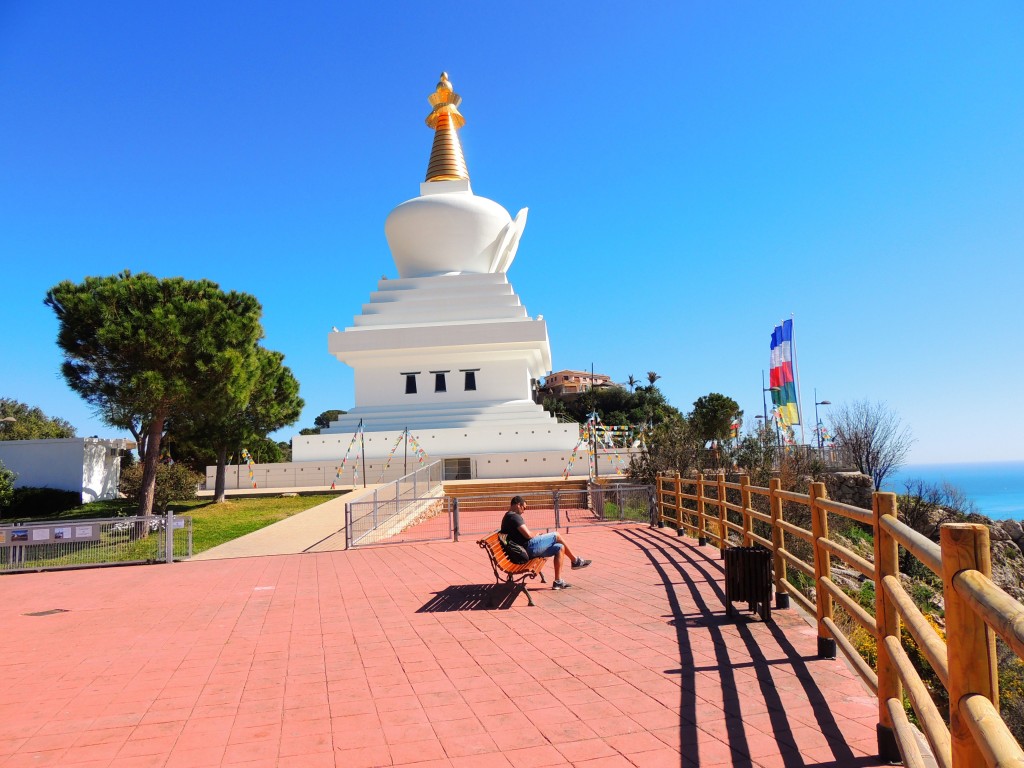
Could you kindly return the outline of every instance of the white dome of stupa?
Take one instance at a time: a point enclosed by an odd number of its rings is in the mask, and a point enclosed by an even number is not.
[[[457,273],[483,273],[504,272],[512,261],[525,224],[526,208],[515,219],[497,202],[473,194],[457,130],[466,122],[457,109],[462,99],[453,90],[445,72],[429,100],[433,108],[425,123],[436,131],[425,182],[421,184],[421,195],[402,203],[392,210],[385,223],[385,233],[400,278],[433,276]]]

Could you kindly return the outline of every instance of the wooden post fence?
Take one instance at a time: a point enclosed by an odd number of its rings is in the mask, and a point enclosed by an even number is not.
[[[741,496],[741,505],[744,510],[742,517],[743,536],[742,538],[743,546],[748,547],[752,545],[752,541],[750,537],[752,526],[752,519],[749,513],[751,505],[750,481],[747,475],[740,476]]]
[[[822,579],[831,579],[831,563],[829,551],[822,546],[822,541],[828,538],[828,529],[827,512],[816,502],[821,498],[827,498],[826,490],[823,483],[812,483],[810,490],[815,586],[815,602],[818,638],[817,642],[819,658],[836,658],[836,640],[830,637],[824,619],[833,620],[833,606],[832,595],[822,586]]]
[[[950,735],[954,768],[986,765],[986,760],[967,723],[963,707],[966,698],[977,694],[992,702],[995,711],[999,712],[995,636],[982,617],[970,609],[954,587],[954,576],[963,571],[976,570],[986,577],[991,578],[991,565],[989,531],[987,526],[979,524],[950,524],[941,526],[940,533],[949,669]]]
[[[933,764],[941,768],[1024,767],[1024,752],[1000,715],[995,635],[1001,637],[1018,658],[1024,659],[1024,606],[991,581],[990,529],[980,524],[942,524],[939,545],[898,519],[896,494],[875,492],[871,512],[828,499],[824,483],[812,483],[807,494],[782,490],[780,478],[771,479],[768,489],[752,487],[747,476],[727,485],[741,494],[742,527],[728,520],[725,474],[719,473],[714,481],[696,478],[696,525],[683,524],[682,479],[674,476],[675,500],[671,504],[659,484],[659,520],[674,508],[678,534],[692,527],[703,545],[712,537],[706,503],[717,504],[718,545],[722,554],[730,546],[729,525],[742,537],[742,545],[770,543],[753,529],[753,519],[770,524],[777,609],[787,609],[791,596],[805,610],[815,612],[819,658],[835,658],[839,649],[878,698],[877,746],[880,759],[918,768]],[[943,581],[945,613],[945,639],[929,622],[900,581],[900,547]],[[872,617],[831,580],[831,557],[874,581],[876,614]],[[829,536],[829,513],[873,528],[874,563]],[[874,669],[863,661],[851,641],[833,621],[834,600],[854,620],[877,637],[877,659]],[[903,633],[909,634],[949,695],[949,727],[931,692],[912,663],[903,644]],[[814,576],[814,603],[787,582],[787,566]],[[806,505],[810,512],[810,531],[784,518],[785,503]],[[787,535],[811,542],[813,564],[786,549]],[[752,510],[752,493],[766,494],[771,515]],[[911,723],[904,705],[907,699],[916,714],[916,726]],[[717,499],[704,496],[711,485],[715,485]],[[926,757],[921,734],[932,757]]]
[[[702,473],[697,475],[696,489],[697,531],[698,545],[702,546],[706,545],[708,540],[707,523],[704,497],[705,491],[703,477]]]
[[[725,477],[723,473],[718,473],[717,478],[718,511],[719,523],[719,530],[721,538],[720,545],[720,557],[724,559],[724,555],[725,549],[729,546],[728,542],[729,538],[728,534],[728,530],[726,526],[727,512],[725,504]]]
[[[682,503],[681,495],[682,491],[682,480],[678,473],[674,476],[674,488],[675,492],[674,501],[674,505],[676,529],[677,536],[683,536],[684,534]]]
[[[893,711],[903,712],[902,684],[888,649],[887,638],[900,642],[900,618],[895,606],[887,596],[884,581],[889,576],[899,580],[899,567],[898,544],[881,524],[883,516],[897,517],[896,495],[892,493],[875,493],[873,497],[874,541],[876,621],[877,631],[877,661],[879,721],[876,727],[876,736],[880,758],[891,762],[901,760],[894,729]]]
[[[781,480],[777,478],[771,478],[769,483],[770,489],[769,503],[772,522],[771,536],[773,544],[773,564],[776,595],[776,609],[783,610],[789,608],[790,598],[785,586],[787,564],[781,553],[785,546],[785,533],[779,523],[783,518],[783,501],[777,492],[781,489]]]

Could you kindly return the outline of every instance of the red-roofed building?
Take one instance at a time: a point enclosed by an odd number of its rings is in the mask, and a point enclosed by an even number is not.
[[[608,375],[586,371],[561,370],[552,373],[545,377],[544,383],[540,390],[541,394],[548,394],[558,397],[579,394],[593,388],[613,386],[613,383]]]

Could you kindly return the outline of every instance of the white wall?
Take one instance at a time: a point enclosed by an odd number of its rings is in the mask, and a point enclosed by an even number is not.
[[[355,401],[359,407],[396,405],[401,406],[528,400],[532,398],[528,369],[529,361],[526,354],[498,360],[485,355],[473,356],[454,355],[429,357],[410,355],[399,360],[389,359],[377,364],[364,364],[355,369]],[[464,369],[475,369],[476,391],[466,391]],[[435,392],[435,371],[446,371],[446,392]],[[417,393],[406,394],[406,377],[403,373],[416,373]]]
[[[579,439],[579,425],[572,423],[559,423],[549,417],[545,423],[521,424],[509,421],[460,428],[436,428],[411,429],[411,434],[429,456],[466,456],[499,452],[509,453],[551,451],[571,451]],[[352,441],[353,433],[349,431],[341,433],[322,433],[318,435],[296,436],[292,439],[293,455],[296,461],[303,462],[313,461],[340,462]],[[352,456],[361,448],[368,459],[386,457],[404,432],[396,431],[366,432],[361,445],[353,446]]]
[[[410,452],[408,467],[404,466],[402,449],[400,445],[389,464],[386,457],[371,459],[357,463],[351,456],[338,479],[338,468],[341,463],[341,456],[330,462],[297,462],[254,465],[252,481],[248,476],[248,468],[244,465],[227,467],[226,489],[252,488],[255,481],[257,489],[278,488],[327,487],[334,483],[339,487],[362,485],[364,478],[368,484],[390,483],[407,472],[412,472],[424,465]],[[561,476],[567,467],[573,451],[569,450],[450,455],[430,455],[426,463],[446,458],[471,458],[474,468],[474,477],[479,479],[553,477]],[[623,448],[616,459],[616,452],[604,451],[599,452],[599,475],[613,476],[628,469],[629,455]],[[586,454],[578,453],[570,472],[572,477],[583,478],[589,474],[589,466]],[[215,481],[215,467],[207,467],[205,488],[212,491]]]
[[[571,449],[566,451],[527,453],[501,453],[482,455],[474,458],[476,478],[481,479],[548,477],[562,476],[568,466],[572,454]],[[628,469],[629,461],[629,454],[623,448],[617,461],[614,453],[599,452],[598,475],[603,476],[614,476]],[[570,476],[576,478],[588,477],[589,472],[588,455],[578,452],[570,470]]]
[[[94,438],[69,438],[65,439],[0,441],[0,459],[6,467],[16,473],[15,487],[44,487],[81,493],[83,502],[116,497],[120,463],[116,455],[117,450],[126,446],[123,440],[102,440]]]
[[[84,446],[81,485],[83,502],[117,498],[121,463],[117,448],[102,442],[86,442]]]

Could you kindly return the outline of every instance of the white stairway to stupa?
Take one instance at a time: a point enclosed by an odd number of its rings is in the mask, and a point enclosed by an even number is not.
[[[340,460],[360,424],[363,430],[362,449],[368,459],[386,457],[407,429],[430,458],[473,459],[480,476],[559,475],[579,437],[579,425],[560,423],[532,399],[537,381],[551,370],[551,355],[546,324],[542,317],[531,318],[505,275],[516,254],[526,221],[526,208],[513,219],[499,203],[473,194],[457,130],[466,122],[457,109],[461,101],[444,74],[429,100],[433,108],[426,122],[435,133],[427,174],[417,197],[398,205],[388,216],[384,228],[399,279],[382,279],[350,326],[328,335],[328,351],[355,371],[355,407],[319,435],[293,437],[293,461]]]

